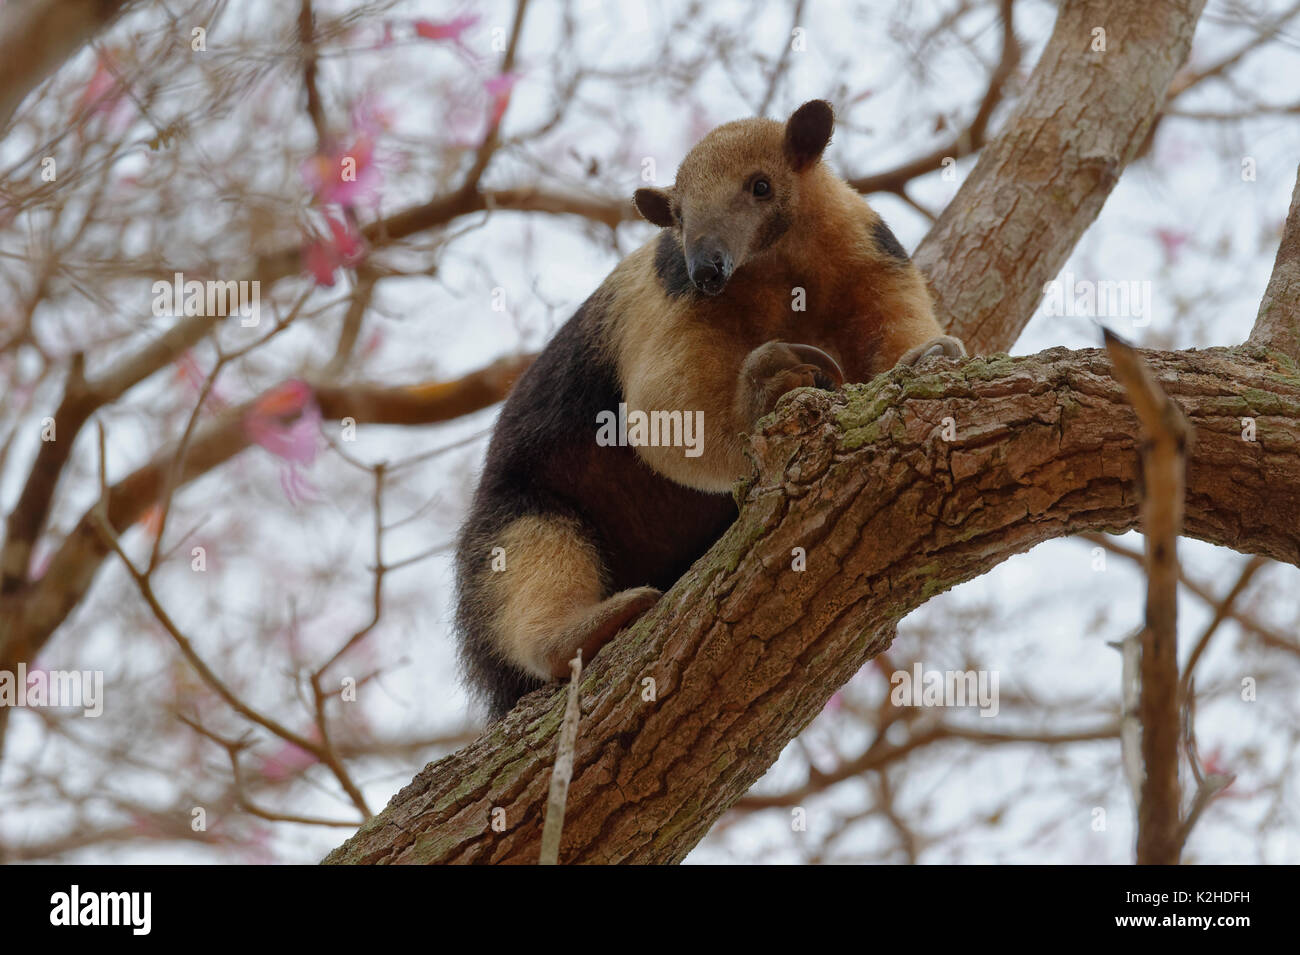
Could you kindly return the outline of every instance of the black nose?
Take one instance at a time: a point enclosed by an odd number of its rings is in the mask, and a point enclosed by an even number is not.
[[[725,286],[733,271],[733,266],[731,258],[727,251],[718,244],[710,243],[701,243],[701,247],[697,249],[691,257],[689,272],[692,283],[701,291],[710,295],[718,294]]]

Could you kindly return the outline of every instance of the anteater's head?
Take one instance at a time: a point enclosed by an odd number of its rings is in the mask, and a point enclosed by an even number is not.
[[[728,123],[713,130],[690,151],[679,168],[675,184],[669,189],[644,188],[636,190],[634,202],[642,216],[657,226],[679,230],[691,283],[702,292],[713,295],[722,292],[735,269],[774,246],[796,220],[801,182],[818,162],[831,136],[834,116],[829,102],[815,99],[798,108],[784,124],[769,119],[751,119]]]

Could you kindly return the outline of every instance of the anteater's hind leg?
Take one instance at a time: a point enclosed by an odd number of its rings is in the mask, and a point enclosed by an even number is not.
[[[577,521],[557,516],[530,516],[517,519],[506,527],[499,542],[504,551],[504,569],[487,573],[491,605],[498,608],[492,627],[498,653],[514,665],[542,679],[569,675],[569,661],[581,647],[584,662],[626,625],[653,605],[662,594],[651,586],[628,589],[606,597],[605,569],[596,548]]]

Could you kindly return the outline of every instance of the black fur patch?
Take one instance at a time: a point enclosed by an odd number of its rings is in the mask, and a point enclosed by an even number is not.
[[[872,228],[872,236],[878,247],[888,255],[902,262],[910,262],[908,254],[895,235],[883,219],[878,219]]]
[[[683,249],[671,230],[662,230],[656,248],[654,262],[656,273],[666,294],[671,297],[679,297],[693,293],[694,287],[691,281]]]
[[[791,220],[784,211],[778,210],[768,216],[761,225],[757,236],[754,242],[754,251],[762,251],[769,248],[787,232],[791,224]]]
[[[488,703],[493,719],[509,710],[521,696],[545,683],[501,660],[490,625],[496,610],[484,596],[484,578],[497,535],[513,520],[526,515],[553,516],[576,520],[591,538],[606,568],[609,593],[646,584],[666,591],[721,535],[736,516],[736,505],[729,494],[709,494],[674,483],[645,464],[631,447],[597,446],[597,414],[616,410],[624,397],[614,362],[601,345],[607,307],[605,294],[598,290],[559,331],[515,386],[499,416],[487,454],[481,480],[459,540],[456,561],[458,600],[457,617],[462,663],[473,691]]]

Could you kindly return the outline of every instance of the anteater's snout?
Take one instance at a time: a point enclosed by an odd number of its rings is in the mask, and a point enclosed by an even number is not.
[[[719,241],[704,239],[695,245],[688,262],[690,278],[695,287],[706,294],[715,295],[722,291],[734,270],[733,260],[729,252]]]

